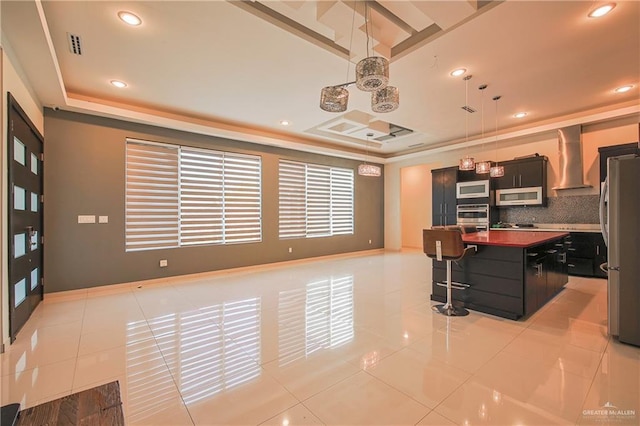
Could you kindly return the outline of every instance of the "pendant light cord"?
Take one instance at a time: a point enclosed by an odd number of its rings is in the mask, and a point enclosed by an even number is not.
[[[481,92],[481,135],[482,143],[481,148],[484,152],[485,143],[484,138],[484,95],[485,89],[489,86],[485,84],[482,85],[478,87]]]
[[[498,100],[502,97],[500,96],[496,96],[492,99],[495,101],[495,149],[496,167],[498,164],[498,159],[497,161],[498,155],[498,104]]]
[[[468,82],[471,77],[472,76],[468,76],[464,78],[465,82],[465,106],[469,107],[468,106]],[[465,142],[469,143],[468,142],[468,113],[466,113],[465,116]]]
[[[478,90],[481,90],[481,139],[484,139],[484,91],[487,87],[487,85],[481,85]],[[484,146],[484,141],[483,144]]]
[[[352,22],[350,38],[349,48],[347,60],[348,61],[347,74],[345,80],[345,82],[349,82],[349,76],[351,61],[352,45],[353,41],[353,37],[355,22],[356,5],[354,2],[352,17]]]
[[[367,3],[367,0],[364,0],[365,6],[365,29],[367,42],[366,49],[366,53],[367,57],[371,56],[370,52],[369,43],[369,27],[370,23],[369,10]]]

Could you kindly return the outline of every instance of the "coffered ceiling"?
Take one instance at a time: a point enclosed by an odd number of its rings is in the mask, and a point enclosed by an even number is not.
[[[401,157],[417,151],[444,149],[491,140],[496,125],[494,96],[501,95],[497,115],[500,132],[539,128],[569,121],[588,122],[639,113],[640,53],[640,1],[620,1],[610,14],[598,20],[586,17],[597,1],[390,1],[237,1],[2,1],[2,30],[6,48],[18,60],[40,101],[46,106],[273,145],[353,157],[368,152],[381,160]],[[369,94],[351,86],[347,112],[330,114],[318,108],[321,88],[355,80],[355,63],[372,52],[390,59],[390,83],[400,89],[400,108],[388,114],[372,112]],[[118,20],[118,11],[134,12],[143,22],[134,28]],[[466,67],[470,80],[449,76],[452,69]],[[619,95],[612,90],[625,84],[634,84],[633,90]],[[71,34],[80,42],[81,54],[74,53],[70,41]],[[125,81],[128,87],[118,89],[110,84],[111,79]],[[518,111],[528,112],[522,120],[512,117]],[[461,109],[469,105],[475,113]]]

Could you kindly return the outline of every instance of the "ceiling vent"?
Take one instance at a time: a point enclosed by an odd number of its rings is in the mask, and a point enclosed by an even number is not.
[[[372,134],[371,138],[376,138],[380,136],[387,135],[389,131],[389,124],[381,121],[370,121],[371,116],[361,111],[353,110],[332,120],[319,128],[321,130],[347,137],[355,138],[363,140],[368,140],[368,134]]]
[[[466,106],[462,106],[461,108],[469,113],[475,113],[476,111],[476,110],[469,106],[465,105]]]
[[[364,141],[371,142],[375,141],[382,142],[393,140],[413,133],[413,130],[397,125],[380,120],[371,120],[372,116],[361,111],[353,110],[331,120],[317,127],[318,130],[345,137],[358,139]]]
[[[82,51],[81,42],[80,36],[69,33],[67,33],[68,38],[69,48],[72,54],[77,55],[82,55]]]
[[[413,130],[406,128],[393,124],[389,124],[389,131],[386,135],[375,138],[377,141],[383,142],[395,139],[404,136],[408,135],[413,133]]]

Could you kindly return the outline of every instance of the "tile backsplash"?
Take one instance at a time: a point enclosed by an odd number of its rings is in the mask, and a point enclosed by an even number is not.
[[[583,196],[570,196],[548,197],[548,207],[517,207],[503,208],[499,210],[499,215],[500,221],[507,223],[526,223],[567,224],[594,224],[599,223],[599,195],[585,195]]]

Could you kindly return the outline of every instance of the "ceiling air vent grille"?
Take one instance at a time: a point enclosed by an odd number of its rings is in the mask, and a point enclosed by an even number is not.
[[[476,111],[476,110],[469,106],[465,105],[466,106],[462,106],[461,108],[466,111],[470,113],[475,113]]]
[[[395,124],[389,124],[389,133],[385,135],[376,138],[374,139],[378,141],[383,142],[399,137],[407,135],[413,133],[413,130],[406,128],[400,126]]]
[[[82,55],[82,51],[81,42],[80,36],[69,33],[67,33],[68,37],[69,46],[71,53],[75,54],[76,55]]]

